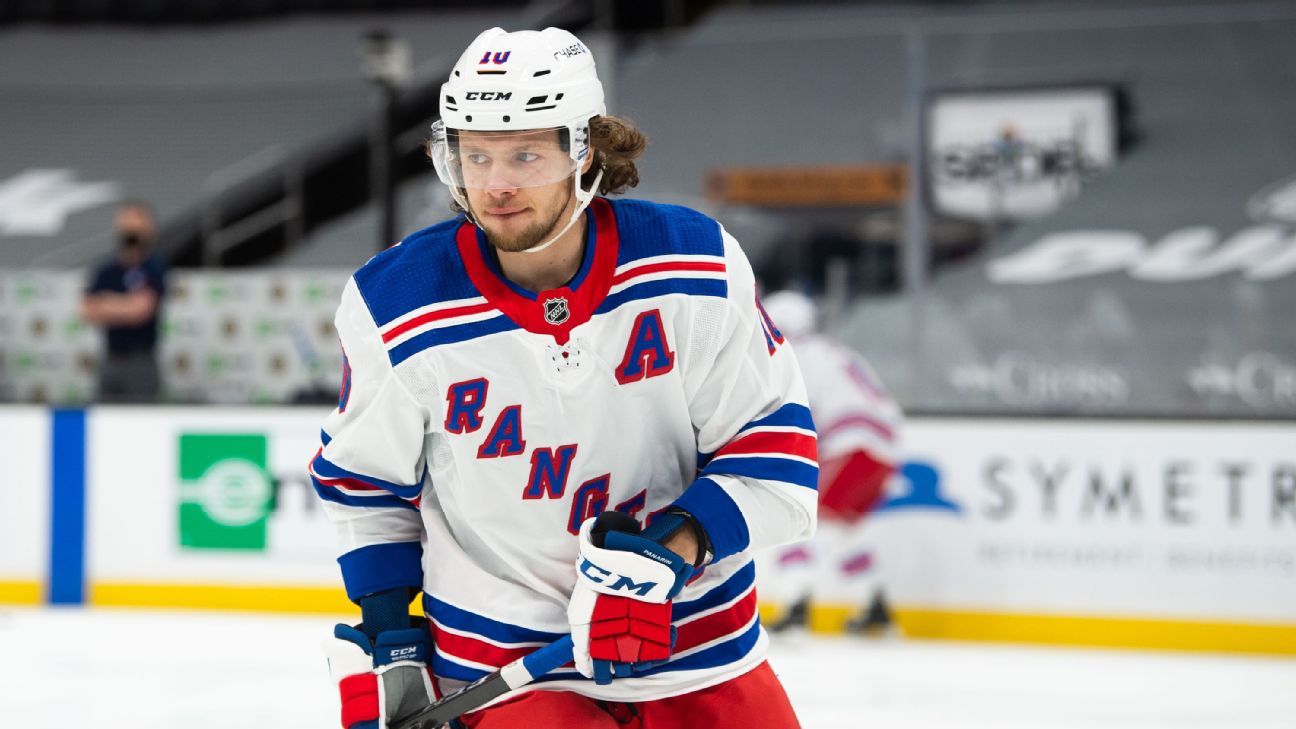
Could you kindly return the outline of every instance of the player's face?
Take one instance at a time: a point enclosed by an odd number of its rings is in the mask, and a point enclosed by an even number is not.
[[[560,146],[559,133],[554,129],[518,135],[465,131],[460,133],[458,154],[468,200],[473,216],[496,248],[509,252],[522,251],[544,242],[560,228],[576,203],[571,178],[575,171],[568,152]]]

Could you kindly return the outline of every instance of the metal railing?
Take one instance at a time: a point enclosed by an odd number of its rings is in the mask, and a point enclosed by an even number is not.
[[[254,237],[279,226],[284,228],[287,248],[293,248],[304,236],[304,177],[303,164],[297,155],[287,152],[276,143],[210,174],[203,183],[205,201],[202,217],[201,235],[202,263],[205,267],[219,266],[226,252]],[[263,179],[272,174],[281,183],[282,197],[252,213],[232,221],[225,220],[225,203],[233,190],[254,179]]]

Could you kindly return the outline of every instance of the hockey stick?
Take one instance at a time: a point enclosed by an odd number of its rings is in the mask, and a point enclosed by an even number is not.
[[[573,644],[570,636],[565,636],[556,641],[506,665],[500,669],[440,699],[411,716],[396,722],[391,729],[439,729],[461,715],[475,710],[504,694],[525,685],[573,660]]]

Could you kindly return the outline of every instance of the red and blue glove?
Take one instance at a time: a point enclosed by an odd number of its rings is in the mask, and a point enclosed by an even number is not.
[[[684,558],[640,533],[640,524],[631,516],[617,512],[606,512],[584,523],[580,531],[580,554],[576,563],[577,579],[567,611],[574,645],[574,661],[578,672],[600,684],[610,683],[612,679],[637,675],[669,660],[675,637],[671,622],[672,602],[695,570]],[[670,513],[657,518],[683,523],[683,518]]]
[[[333,638],[326,645],[331,675],[338,684],[341,697],[342,726],[346,729],[386,729],[396,721],[413,714],[436,700],[427,662],[432,650],[430,635],[425,619],[411,618],[409,628],[390,630],[378,633],[373,639],[362,630],[363,626],[336,625]]]

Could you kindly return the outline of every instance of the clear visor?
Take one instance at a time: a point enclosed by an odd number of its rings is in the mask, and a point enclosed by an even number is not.
[[[499,190],[545,186],[570,178],[579,165],[571,155],[567,129],[563,127],[518,131],[475,131],[448,129],[439,121],[433,125],[429,151],[439,178],[449,186],[468,189]]]

